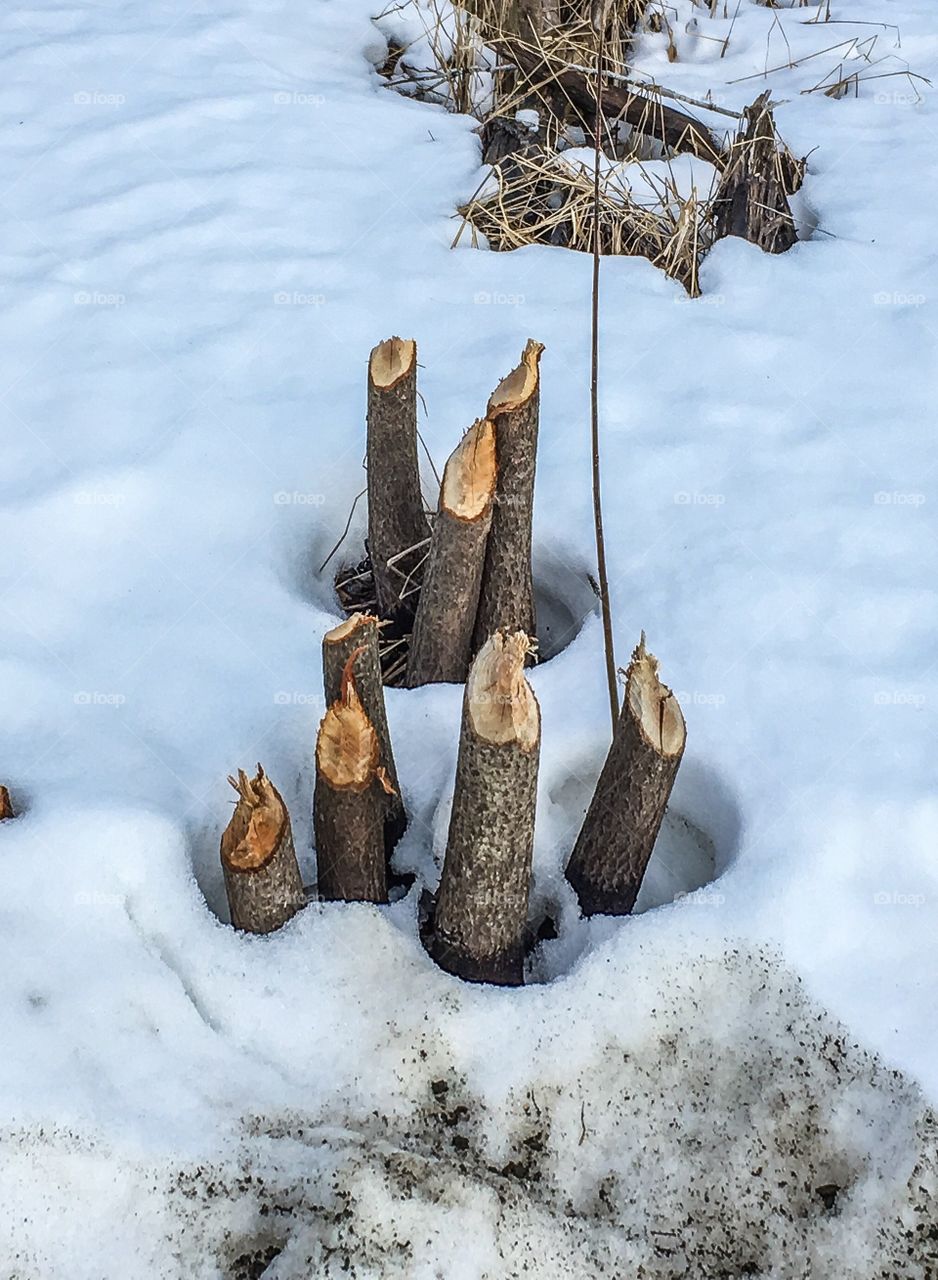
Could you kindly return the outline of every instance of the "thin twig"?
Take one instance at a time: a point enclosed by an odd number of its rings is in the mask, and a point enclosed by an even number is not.
[[[356,497],[353,502],[344,531],[338,542],[320,566],[318,572],[322,573],[333,557],[341,547],[347,537],[358,501],[367,493],[367,489],[360,492]]]

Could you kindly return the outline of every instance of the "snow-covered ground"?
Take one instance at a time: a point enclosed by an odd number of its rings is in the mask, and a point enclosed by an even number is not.
[[[533,676],[544,722],[535,895],[563,924],[521,992],[464,987],[435,969],[416,940],[414,895],[388,908],[312,906],[271,939],[236,936],[224,919],[217,841],[231,809],[226,773],[260,760],[287,800],[309,879],[312,746],[321,713],[319,639],[337,617],[328,573],[316,574],[362,485],[364,370],[369,347],[393,332],[418,339],[427,446],[440,464],[530,335],[546,343],[535,536],[542,593],[579,617],[593,560],[587,423],[589,262],[562,249],[452,250],[455,208],[481,181],[474,122],[388,92],[373,70],[384,49],[368,0],[61,5],[49,0],[2,11],[0,454],[0,773],[23,816],[0,827],[0,1275],[7,1278],[259,1275],[249,1255],[274,1257],[266,1276],[554,1276],[929,1277],[923,1198],[936,1189],[929,1104],[938,1096],[938,946],[936,336],[936,96],[929,83],[873,78],[843,101],[804,92],[839,64],[844,47],[788,69],[787,59],[876,35],[871,64],[850,60],[845,71],[938,73],[938,34],[929,0],[834,0],[830,25],[812,8],[767,9],[747,0],[725,21],[678,0],[672,63],[665,34],[641,39],[636,64],[681,91],[738,108],[770,86],[782,135],[811,161],[801,209],[818,230],[781,258],[728,239],[707,258],[697,302],[640,258],[604,262],[602,338],[606,513],[619,661],[644,630],[684,708],[690,737],[650,903],[701,881],[674,868],[688,823],[713,843],[719,880],[632,920],[582,923],[560,873],[605,748],[607,717],[597,619]],[[391,691],[388,710],[411,827],[400,860],[432,878],[455,764],[460,690]],[[362,543],[361,503],[347,554]]]

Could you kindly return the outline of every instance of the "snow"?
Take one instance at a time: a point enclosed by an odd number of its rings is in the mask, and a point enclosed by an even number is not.
[[[842,101],[804,92],[839,65],[849,46],[761,78],[768,67],[856,38],[878,44],[845,70],[938,72],[938,37],[925,0],[836,0],[836,26],[745,0],[734,20],[676,0],[672,63],[666,33],[641,37],[636,70],[737,110],[769,84],[782,136],[811,162],[802,200],[818,230],[778,259],[728,239],[705,260],[699,301],[640,258],[603,262],[602,403],[607,533],[620,664],[644,630],[685,710],[689,744],[639,917],[583,923],[561,873],[604,751],[607,729],[601,635],[584,582],[593,565],[587,425],[589,261],[545,245],[501,255],[450,244],[481,173],[473,122],[383,89],[373,68],[385,51],[365,0],[108,5],[7,7],[3,45],[0,559],[0,774],[22,816],[0,827],[0,1200],[0,1275],[14,1277],[216,1277],[249,1273],[247,1255],[282,1249],[266,1276],[376,1276],[735,1275],[929,1278],[927,1197],[934,1195],[936,915],[934,460],[934,91],[900,78],[870,80]],[[544,722],[533,911],[553,910],[560,936],[541,949],[522,992],[466,987],[433,968],[416,938],[416,894],[436,876],[455,766],[460,690],[390,691],[389,718],[411,826],[398,858],[421,882],[392,907],[311,906],[273,938],[238,937],[226,926],[217,843],[231,809],[226,774],[260,760],[289,805],[305,878],[313,879],[310,809],[314,734],[322,712],[318,643],[337,615],[324,560],[362,486],[364,371],[369,347],[393,333],[417,337],[427,415],[421,429],[438,466],[531,335],[546,343],[535,537],[538,575],[560,653],[532,675]],[[360,502],[346,553],[357,554],[364,525]]]

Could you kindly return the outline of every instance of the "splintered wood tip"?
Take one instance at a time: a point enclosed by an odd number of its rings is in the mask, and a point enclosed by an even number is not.
[[[670,689],[659,680],[657,658],[646,649],[644,631],[640,641],[633,653],[626,677],[626,700],[630,713],[640,726],[643,735],[651,746],[663,756],[670,758],[680,755],[684,748],[686,737],[686,728],[679,702]]]
[[[239,770],[237,778],[229,776],[228,780],[239,796],[233,815],[222,836],[221,849],[222,857],[229,867],[242,871],[255,870],[265,865],[276,852],[287,816],[285,805],[259,763],[255,777],[251,780],[243,770]]]
[[[525,347],[520,364],[500,382],[490,397],[488,404],[488,416],[492,416],[519,408],[533,396],[538,387],[539,373],[539,362],[544,345],[530,338]]]
[[[324,637],[324,644],[337,644],[342,642],[359,628],[378,621],[377,616],[356,612],[351,615],[347,620],[329,631]]]
[[[479,419],[469,428],[447,462],[443,479],[441,501],[442,507],[457,518],[468,521],[475,520],[485,512],[492,502],[495,490],[497,471],[494,424],[488,419]]]
[[[467,698],[473,728],[478,736],[494,744],[516,743],[525,751],[531,751],[539,742],[540,716],[537,700],[524,675],[525,660],[531,649],[531,643],[524,631],[509,633],[497,631],[483,645],[472,666],[467,684]]]
[[[411,371],[416,361],[416,344],[414,340],[392,337],[380,343],[372,350],[369,365],[369,373],[373,385],[381,389],[390,389]]]
[[[8,789],[4,786],[0,785],[0,821],[13,818],[15,816],[11,800]]]

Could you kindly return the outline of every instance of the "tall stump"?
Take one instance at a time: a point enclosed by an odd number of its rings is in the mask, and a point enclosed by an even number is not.
[[[471,669],[465,692],[454,798],[441,883],[426,943],[435,961],[448,972],[470,981],[520,985],[523,980],[524,940],[532,864],[540,738],[540,711],[534,694],[523,674],[529,640],[523,633],[497,633],[483,646]]]
[[[676,697],[658,678],[658,660],[645,650],[644,635],[627,670],[625,695],[612,744],[566,870],[567,878],[577,893],[584,915],[602,914],[623,915],[632,912],[661,825],[686,742],[685,722]]]
[[[419,585],[419,565],[425,555],[429,530],[420,489],[417,428],[417,355],[415,341],[392,337],[372,349],[369,364],[367,405],[368,545],[372,564],[378,610],[382,618],[396,620],[405,625],[412,619]]]
[[[285,924],[305,903],[305,896],[296,856],[289,814],[279,793],[258,764],[256,777],[249,779],[243,770],[228,780],[239,795],[236,808],[221,838],[221,859],[232,924],[238,929],[259,934],[269,933]]]
[[[430,551],[411,639],[406,684],[411,688],[434,682],[463,683],[467,678],[494,502],[497,472],[494,425],[489,419],[475,421],[448,460],[444,472],[437,515],[434,520]]]
[[[487,416],[495,425],[497,470],[495,505],[487,546],[473,646],[478,652],[496,630],[521,631],[533,638],[536,634],[536,617],[531,559],[534,488],[539,421],[539,359],[544,345],[529,339],[519,366],[500,383],[489,400]]]

